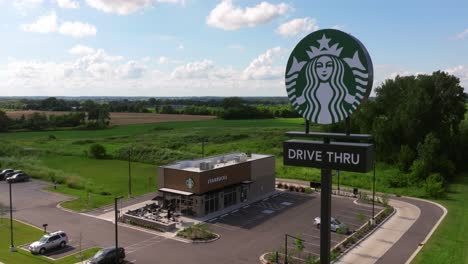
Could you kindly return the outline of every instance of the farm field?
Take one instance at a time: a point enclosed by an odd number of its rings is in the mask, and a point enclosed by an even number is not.
[[[110,125],[120,125],[141,124],[156,123],[165,122],[188,121],[210,120],[217,118],[214,116],[192,115],[159,114],[149,113],[127,113],[113,112],[110,113],[111,119]],[[7,116],[13,119],[19,118],[23,115],[27,116],[32,114],[35,112],[43,113],[48,116],[53,115],[62,115],[70,112],[50,111],[34,111],[28,110],[26,111],[11,111],[7,112]]]

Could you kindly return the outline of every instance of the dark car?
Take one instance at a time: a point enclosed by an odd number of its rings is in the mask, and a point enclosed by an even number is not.
[[[0,180],[5,180],[6,177],[5,177],[7,173],[10,173],[14,171],[13,169],[5,169],[1,171],[0,174]]]
[[[114,264],[116,259],[116,252],[115,247],[111,247],[109,248],[105,248],[99,251],[90,259],[85,262],[87,264],[105,264],[109,263],[110,264]],[[123,263],[125,258],[125,249],[119,246],[118,251],[118,259],[119,263]]]
[[[7,182],[9,183],[13,183],[27,181],[30,179],[29,175],[28,175],[24,173],[16,173],[18,174],[14,174],[14,175],[7,178],[6,179]]]
[[[19,173],[23,173],[23,171],[19,170],[13,170],[13,171],[5,173],[4,177],[5,181],[7,178]]]

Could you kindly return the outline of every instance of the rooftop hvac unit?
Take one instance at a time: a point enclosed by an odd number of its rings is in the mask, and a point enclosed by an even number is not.
[[[214,168],[214,164],[213,164],[210,162],[201,162],[200,165],[200,170],[202,171],[209,170]]]
[[[209,163],[207,162],[201,162],[200,165],[200,170],[202,171],[209,170]]]

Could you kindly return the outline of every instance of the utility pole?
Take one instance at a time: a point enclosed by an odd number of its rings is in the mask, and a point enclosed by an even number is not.
[[[13,218],[12,201],[12,189],[11,182],[9,182],[9,190],[10,208],[10,239],[11,243],[10,248],[10,252],[15,252],[16,250],[14,245],[13,236]]]
[[[128,198],[131,198],[132,194],[131,183],[131,152],[132,148],[129,148],[128,151]]]
[[[119,259],[118,237],[118,208],[117,203],[118,205],[118,200],[123,198],[123,196],[118,196],[120,197],[115,197],[114,203],[115,215],[115,250],[116,262],[114,263],[119,263]]]

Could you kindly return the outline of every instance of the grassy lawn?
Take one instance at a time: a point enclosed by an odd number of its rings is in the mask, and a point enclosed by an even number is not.
[[[437,264],[441,263],[468,264],[468,207],[465,205],[468,200],[468,174],[460,175],[454,183],[450,185],[450,190],[447,199],[435,201],[445,206],[448,210],[448,214],[439,227],[434,233],[431,238],[414,260],[412,264]]]
[[[62,206],[74,210],[79,210],[96,208],[108,204],[112,203],[114,197],[121,195],[126,196],[128,193],[128,162],[116,160],[101,160],[89,159],[85,157],[67,156],[45,156],[40,158],[45,166],[63,171],[67,174],[74,175],[78,175],[84,179],[84,190],[79,190],[70,188],[64,184],[58,186],[56,191],[80,198],[73,201],[63,203]],[[132,162],[132,194],[136,196],[157,190],[156,176],[158,168],[154,165]],[[48,189],[54,191],[53,187]],[[87,189],[91,191],[86,192]]]
[[[74,255],[70,256],[54,261],[44,257],[36,255],[33,255],[28,251],[17,248],[17,252],[9,252],[10,240],[10,225],[9,219],[4,219],[0,218],[0,240],[0,261],[6,264],[35,264],[39,263],[50,264],[70,264],[75,263],[80,260]],[[42,230],[14,221],[13,228],[15,245],[21,245],[33,242],[40,238],[43,234]],[[94,248],[83,251],[84,259],[87,259],[94,255],[99,249],[97,248]]]

